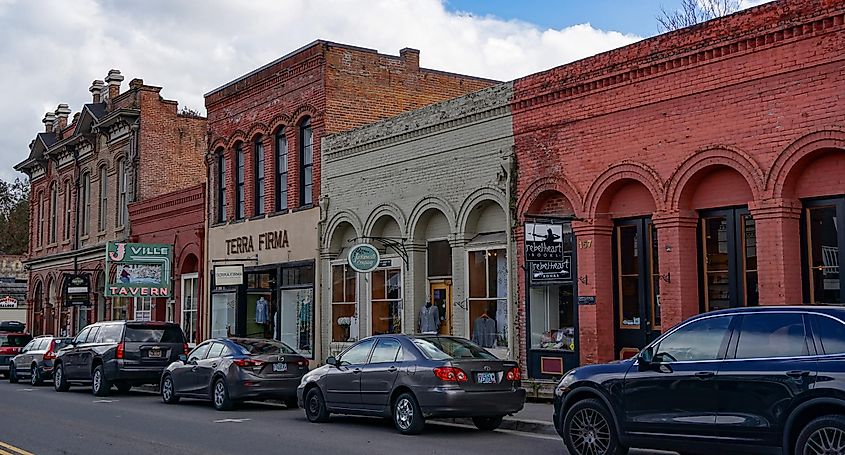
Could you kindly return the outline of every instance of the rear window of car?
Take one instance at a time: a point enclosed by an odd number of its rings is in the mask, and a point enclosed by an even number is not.
[[[819,332],[819,337],[823,346],[824,354],[838,354],[845,353],[845,325],[838,320],[825,316],[813,316],[816,321]]]
[[[101,326],[93,342],[100,343],[119,343],[122,335],[123,330],[123,326],[118,324],[114,324],[108,325]]]
[[[0,336],[0,347],[23,347],[27,345],[32,339],[32,337],[28,335],[4,334]]]
[[[298,354],[294,350],[285,344],[277,341],[271,340],[245,339],[229,339],[232,341],[238,346],[244,355],[276,355],[289,354],[287,355]]]
[[[426,337],[424,338],[414,338],[413,342],[426,356],[433,360],[466,359],[474,359],[495,360],[497,358],[479,346],[469,341],[455,338],[437,337]]]
[[[69,344],[71,340],[70,338],[56,338],[52,340],[54,344],[54,351],[57,351],[69,345]],[[42,348],[45,349],[49,348],[49,343],[48,343]],[[103,329],[105,328],[101,328],[101,332]]]
[[[141,326],[127,325],[124,337],[124,342],[140,342],[163,343],[184,343],[183,333],[179,327],[171,326]]]

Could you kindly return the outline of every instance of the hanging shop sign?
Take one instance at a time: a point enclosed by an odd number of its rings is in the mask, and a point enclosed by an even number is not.
[[[64,282],[64,300],[66,305],[75,305],[86,306],[90,305],[90,275],[87,273],[80,273],[67,276]]]
[[[380,262],[380,255],[377,249],[373,246],[369,244],[358,244],[351,249],[348,255],[348,263],[352,269],[360,273],[365,273],[370,272],[376,269]]]
[[[532,282],[547,282],[572,281],[571,260],[571,253],[565,253],[562,261],[535,261],[530,263],[531,278]]]
[[[150,297],[170,297],[172,293],[172,245],[108,242],[106,252],[106,277],[105,296],[110,297],[137,297],[141,296]]]
[[[0,299],[0,309],[14,309],[18,308],[18,300],[10,296],[6,296]]]
[[[243,265],[216,265],[213,270],[214,282],[214,286],[238,286],[244,284],[244,270]]]
[[[559,224],[526,223],[524,233],[525,260],[529,262],[536,261],[551,261],[558,262],[563,261],[564,257],[563,230],[563,225]]]

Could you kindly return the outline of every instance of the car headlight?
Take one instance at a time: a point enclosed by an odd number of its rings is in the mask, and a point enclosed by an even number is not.
[[[555,396],[560,397],[569,390],[570,386],[574,383],[576,379],[574,373],[573,375],[574,370],[569,371],[562,379],[557,386],[555,390]]]

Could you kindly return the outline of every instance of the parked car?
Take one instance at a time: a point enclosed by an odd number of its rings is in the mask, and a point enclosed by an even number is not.
[[[361,340],[336,357],[329,357],[325,365],[305,375],[297,391],[299,402],[310,422],[327,422],[331,413],[384,416],[392,418],[397,430],[404,434],[418,434],[423,430],[426,418],[445,417],[471,417],[479,429],[489,431],[498,428],[504,416],[520,411],[524,406],[526,391],[521,385],[521,372],[516,362],[499,359],[481,347],[463,338],[433,335],[378,335]]]
[[[92,392],[97,396],[107,396],[114,384],[120,392],[128,392],[133,386],[145,384],[157,384],[165,367],[189,350],[181,326],[173,323],[140,321],[97,322],[86,327],[65,347],[58,352],[54,368],[54,386],[56,391],[62,392],[67,391],[72,384],[80,383],[91,384]]]
[[[32,336],[28,334],[15,332],[0,332],[0,374],[5,378],[9,378],[11,359],[19,353],[23,347],[27,345],[32,340]]]
[[[572,455],[614,455],[627,453],[628,447],[674,450],[686,454],[737,453],[768,453],[812,455],[845,453],[845,308],[829,306],[802,306],[798,307],[751,307],[706,313],[687,320],[651,343],[636,358],[609,364],[584,366],[568,372],[557,386],[554,403],[554,424]]]
[[[273,340],[249,338],[218,338],[203,342],[180,360],[169,365],[161,375],[160,390],[162,400],[168,404],[177,403],[182,397],[191,398],[210,399],[217,410],[230,410],[239,402],[248,399],[253,400],[280,399],[289,407],[297,407],[296,389],[303,375],[308,372],[308,361],[285,343]]]
[[[21,377],[29,378],[31,385],[36,386],[41,385],[45,379],[52,379],[53,371],[53,361],[55,360],[57,351],[70,343],[71,338],[55,337],[48,335],[36,337],[23,347],[19,354],[11,360],[9,377],[10,383],[17,383]]]

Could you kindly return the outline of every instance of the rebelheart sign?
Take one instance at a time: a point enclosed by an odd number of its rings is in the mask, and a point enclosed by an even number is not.
[[[108,242],[106,252],[106,275],[107,279],[105,293],[106,297],[170,297],[172,293],[171,279],[172,261],[172,245],[113,242]]]

